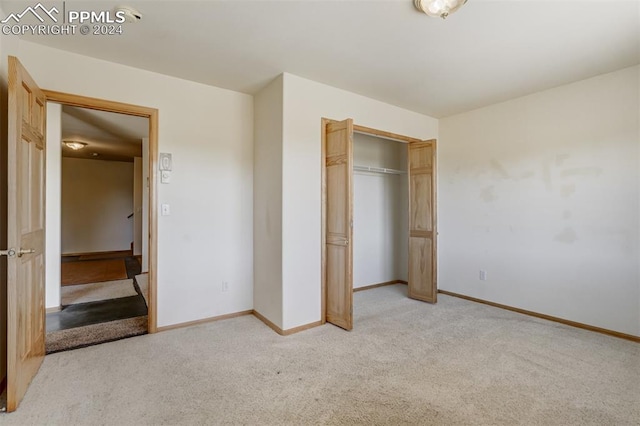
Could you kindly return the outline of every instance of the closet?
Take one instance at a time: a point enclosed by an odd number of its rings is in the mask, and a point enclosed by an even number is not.
[[[425,141],[353,124],[352,118],[341,121],[322,119],[322,220],[321,283],[323,320],[348,330],[353,328],[353,289],[407,278],[409,298],[432,303],[437,301],[436,266],[436,140]],[[354,199],[358,206],[354,208]]]
[[[353,288],[358,289],[391,282],[408,282],[408,210],[407,147],[405,143],[354,132],[353,144]]]

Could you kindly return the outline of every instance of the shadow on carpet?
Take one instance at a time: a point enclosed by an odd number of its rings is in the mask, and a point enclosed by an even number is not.
[[[142,335],[147,333],[147,315],[130,318],[106,322],[51,332],[47,333],[45,345],[46,354],[50,354],[58,352],[81,348],[131,337]]]

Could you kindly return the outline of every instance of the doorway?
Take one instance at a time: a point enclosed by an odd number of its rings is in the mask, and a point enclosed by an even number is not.
[[[48,159],[49,195],[60,188],[61,196],[52,198],[51,204],[59,201],[60,219],[49,230],[58,226],[61,232],[48,232],[48,255],[51,260],[47,268],[52,270],[47,279],[46,304],[47,309],[45,346],[47,354],[83,347],[147,333],[148,291],[147,287],[148,255],[141,241],[148,241],[148,202],[143,202],[143,198],[148,198],[148,167],[142,167],[148,160],[149,118],[140,117],[47,102],[49,155],[59,149],[60,159]],[[59,251],[60,274],[55,273],[55,251]]]
[[[425,141],[361,126],[354,125],[351,119],[340,121],[322,119],[322,258],[321,262],[322,320],[350,331],[353,326],[353,300],[354,280],[353,261],[354,241],[353,237],[354,221],[354,133],[404,143],[406,147],[406,184],[408,228],[405,238],[407,248],[406,267],[408,278],[408,297],[431,303],[437,302],[436,205],[436,140]],[[402,173],[401,169],[390,169],[392,173]]]
[[[148,229],[147,238],[142,239],[140,246],[140,251],[143,255],[140,259],[142,273],[147,269],[146,280],[147,293],[146,302],[148,310],[147,332],[154,334],[157,330],[156,288],[157,254],[157,216],[156,199],[157,195],[156,176],[158,153],[158,113],[156,109],[93,98],[58,92],[43,90],[48,103],[60,104],[64,108],[80,108],[85,113],[93,113],[94,117],[98,113],[113,113],[130,117],[137,117],[147,120],[148,130],[148,140],[141,141],[145,145],[142,150],[143,160],[139,167],[147,170],[146,182],[140,182],[140,185],[147,186],[143,200],[147,207],[145,214]],[[139,253],[134,246],[134,257]],[[143,212],[139,212],[138,216]]]

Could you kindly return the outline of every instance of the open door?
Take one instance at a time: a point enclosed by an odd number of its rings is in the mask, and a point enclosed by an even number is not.
[[[435,140],[408,143],[409,210],[409,258],[408,281],[408,294],[410,298],[432,303],[436,303],[437,299],[436,248],[436,190],[435,169],[436,157]]]
[[[325,166],[326,215],[325,256],[326,321],[350,331],[353,325],[353,286],[352,263],[353,254],[352,241],[353,193],[352,181],[353,169],[353,123],[351,118],[340,122],[326,122],[324,142]]]
[[[26,71],[16,57],[9,57],[8,96],[8,250],[2,253],[8,256],[7,380],[7,410],[12,412],[16,409],[42,362],[45,354],[45,140],[45,96]]]

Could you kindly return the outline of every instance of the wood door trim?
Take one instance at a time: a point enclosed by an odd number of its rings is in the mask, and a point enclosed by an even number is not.
[[[408,284],[408,282],[404,280],[391,280],[393,281],[389,281],[370,285],[354,288],[354,290],[352,291],[356,292],[368,290],[385,286],[388,286],[398,284]]]
[[[481,299],[457,293],[444,290],[438,290],[439,293],[454,297],[459,298],[478,303],[534,317],[582,329],[607,335],[640,343],[640,336],[633,335],[602,328],[557,317],[526,310]]]
[[[158,332],[171,330],[203,324],[211,322],[239,317],[253,314],[254,310],[247,310],[228,314],[226,314],[197,320],[180,323],[167,326],[158,327],[157,330]]]
[[[326,207],[327,197],[326,166],[326,128],[329,123],[337,122],[334,119],[323,118],[321,120],[321,317],[320,321],[322,325],[326,323],[326,238]]]
[[[366,134],[366,135],[375,136],[396,141],[407,143],[415,143],[424,142],[423,140],[390,132],[380,130],[358,125],[354,124],[353,127],[355,133]]]
[[[157,215],[157,182],[158,148],[158,125],[159,113],[158,109],[72,94],[42,89],[48,101],[66,105],[148,118],[149,122],[149,229],[149,293],[148,316],[148,333],[154,333],[158,331],[157,324]]]
[[[149,117],[155,112],[157,115],[157,109],[141,106],[125,103],[78,95],[55,91],[43,89],[47,100],[67,105],[98,110],[142,117]]]
[[[257,311],[253,310],[252,312],[254,316],[278,334],[282,336],[286,336],[307,330],[324,324],[324,322],[320,321],[315,322],[284,330],[279,327],[265,317]]]

